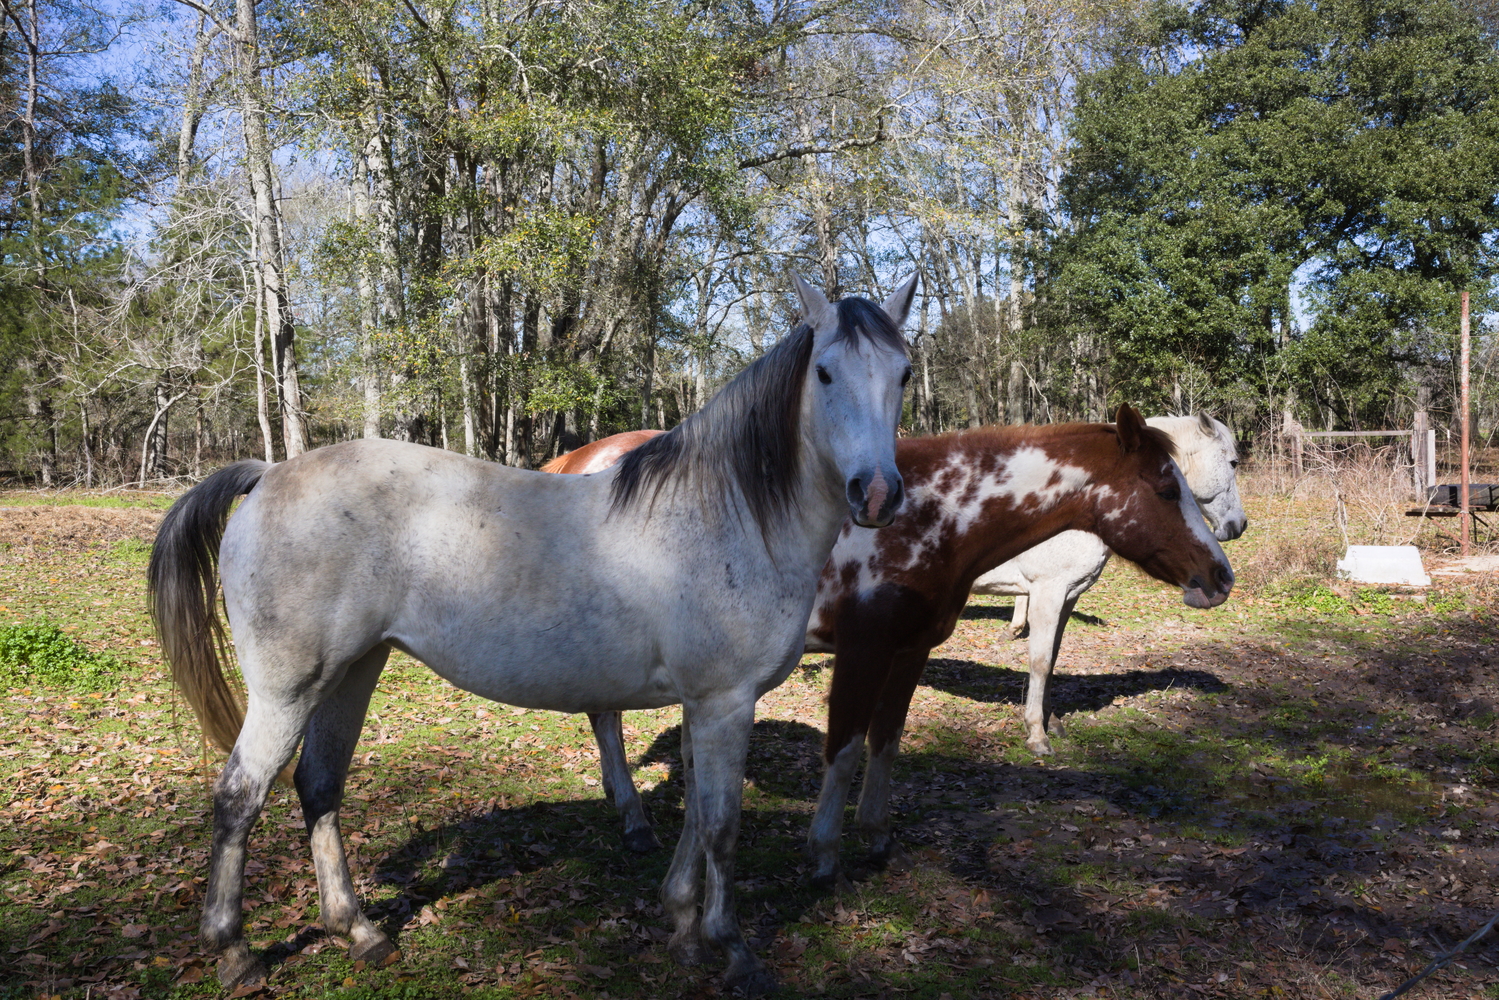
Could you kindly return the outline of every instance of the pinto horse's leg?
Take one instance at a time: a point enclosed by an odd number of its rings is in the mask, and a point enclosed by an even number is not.
[[[832,887],[838,880],[838,852],[849,789],[877,703],[891,670],[890,644],[887,636],[864,633],[856,636],[840,633],[837,640],[832,679],[828,700],[828,733],[825,748],[826,770],[816,812],[809,829],[807,848],[815,866],[810,880],[814,886]]]
[[[623,840],[629,850],[639,853],[647,853],[660,848],[642,799],[633,783],[623,742],[621,712],[587,713],[600,753],[601,773],[605,794],[614,804],[624,821]]]
[[[1077,601],[1077,597],[1069,598],[1063,587],[1071,581],[1061,581],[1063,586],[1050,585],[1040,588],[1033,595],[1032,628],[1028,643],[1030,673],[1024,710],[1024,720],[1027,730],[1026,744],[1036,754],[1051,754],[1053,750],[1048,735],[1052,719],[1049,681],[1055,665],[1066,624]]]
[[[901,858],[901,849],[892,834],[890,802],[891,794],[891,770],[898,751],[909,706],[929,656],[929,650],[897,654],[871,723],[869,733],[870,753],[856,815],[856,823],[869,842],[871,859],[877,865],[886,865]]]
[[[1015,596],[1013,613],[1009,628],[1011,639],[1019,639],[1024,632],[1028,621],[1029,596],[1025,594],[1020,594]]]
[[[684,704],[684,717],[691,716],[697,835],[705,861],[705,879],[700,930],[703,939],[721,949],[729,960],[724,985],[753,996],[775,989],[775,978],[750,949],[741,932],[734,902],[734,863],[742,810],[744,776],[749,739],[754,720],[755,702],[752,694],[726,693],[715,698]]]
[[[263,807],[272,784],[294,754],[312,707],[312,701],[277,704],[251,694],[239,737],[215,785],[212,848],[199,937],[207,951],[219,954],[218,974],[221,984],[229,989],[263,980],[267,971],[259,958],[251,954],[243,935],[242,897],[247,838]]]
[[[339,813],[351,758],[365,719],[369,701],[389,654],[389,647],[382,643],[351,664],[339,685],[310,718],[294,778],[307,828],[319,887],[321,923],[329,933],[350,938],[349,959],[379,964],[395,951],[394,943],[364,915],[353,887],[341,839]]]

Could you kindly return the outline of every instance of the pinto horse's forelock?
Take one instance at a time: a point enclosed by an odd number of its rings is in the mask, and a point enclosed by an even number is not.
[[[694,481],[700,490],[714,480],[736,484],[762,534],[773,519],[783,514],[791,503],[801,471],[800,428],[802,395],[815,337],[814,329],[804,322],[732,380],[704,409],[693,415],[670,432],[649,440],[624,456],[612,485],[611,510],[624,511],[647,495],[651,504],[670,480]],[[904,338],[881,306],[866,299],[851,296],[835,303],[838,326],[829,343],[874,343],[907,354]],[[705,495],[728,499],[728,490],[704,489]]]

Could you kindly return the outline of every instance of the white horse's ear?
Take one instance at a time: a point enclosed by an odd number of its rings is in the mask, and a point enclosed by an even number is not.
[[[1210,435],[1216,435],[1216,430],[1213,420],[1206,412],[1201,412],[1197,415],[1201,427],[1204,432]]]
[[[800,275],[793,272],[791,276],[802,305],[802,320],[810,321],[819,316],[829,308],[829,302],[823,293],[804,279]]]
[[[883,303],[883,309],[897,329],[902,328],[909,314],[919,282],[919,274],[914,274],[895,290]]]

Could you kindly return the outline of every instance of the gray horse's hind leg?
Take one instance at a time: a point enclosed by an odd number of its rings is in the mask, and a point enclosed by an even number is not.
[[[1052,718],[1049,681],[1054,668],[1067,622],[1077,602],[1077,597],[1067,598],[1065,594],[1048,587],[1033,595],[1031,619],[1033,624],[1028,644],[1030,674],[1023,717],[1027,730],[1027,746],[1036,754],[1051,754],[1053,750],[1047,731],[1054,726],[1061,736],[1061,722]]]
[[[342,843],[338,817],[351,758],[365,719],[369,701],[389,654],[389,648],[382,643],[351,664],[338,688],[320,705],[307,726],[303,749],[294,777],[309,835],[319,887],[321,923],[328,932],[350,938],[350,960],[379,964],[396,950],[390,939],[363,914],[353,887]]]
[[[237,743],[214,787],[214,824],[209,874],[199,935],[208,952],[220,954],[218,973],[222,986],[230,988],[263,980],[267,974],[262,961],[251,953],[243,935],[243,882],[248,836],[263,807],[272,784],[294,754],[308,713],[299,706],[268,707],[264,701],[251,698]]]
[[[660,847],[642,799],[633,783],[623,742],[621,713],[617,712],[588,713],[600,754],[601,773],[605,794],[613,802],[623,819],[623,841],[629,850],[639,853],[648,853]]]

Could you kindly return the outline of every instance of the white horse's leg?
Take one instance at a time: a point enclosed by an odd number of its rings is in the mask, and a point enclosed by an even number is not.
[[[684,705],[684,715],[693,714],[692,732],[699,838],[705,860],[705,878],[700,935],[724,952],[729,961],[724,984],[752,996],[775,989],[775,979],[750,949],[740,930],[734,902],[734,862],[741,817],[745,766],[755,707],[753,699],[727,693],[713,700]]]
[[[1052,720],[1049,680],[1054,668],[1063,634],[1077,598],[1068,599],[1065,588],[1072,581],[1048,581],[1033,592],[1032,626],[1028,644],[1030,674],[1024,711],[1024,719],[1027,729],[1026,745],[1036,754],[1051,754],[1053,750],[1047,733]]]
[[[355,893],[341,840],[339,813],[351,758],[364,723],[369,701],[389,654],[389,647],[381,644],[350,665],[337,689],[322,703],[308,724],[294,779],[309,834],[320,894],[320,920],[327,932],[350,938],[349,959],[378,964],[396,950],[390,939],[365,916]]]
[[[811,879],[812,885],[828,887],[836,883],[838,875],[838,855],[846,804],[852,779],[864,747],[864,732],[860,730],[835,754],[826,769],[816,811],[809,829],[807,849],[814,863],[814,869]]]
[[[696,792],[696,772],[691,723],[685,710],[681,726],[681,749],[684,792],[684,818],[682,831],[662,888],[663,904],[674,925],[674,932],[668,943],[668,952],[679,965],[687,966],[700,964],[708,958],[701,936],[698,904],[700,868],[703,854],[699,834],[700,813]]]
[[[624,821],[623,840],[629,850],[639,853],[648,853],[662,846],[654,833],[642,799],[633,783],[623,742],[621,712],[602,712],[588,715],[600,753],[601,774],[605,793],[620,813]]]
[[[1029,597],[1027,594],[1020,594],[1015,596],[1014,605],[1009,631],[1012,639],[1018,639],[1024,631],[1027,626]]]
[[[230,989],[265,979],[266,971],[260,959],[251,954],[243,935],[242,896],[248,834],[259,816],[273,782],[293,756],[314,703],[311,698],[297,702],[274,702],[251,693],[242,730],[214,788],[214,823],[208,880],[200,929],[201,942],[210,953],[219,953],[218,975],[222,986]]]

